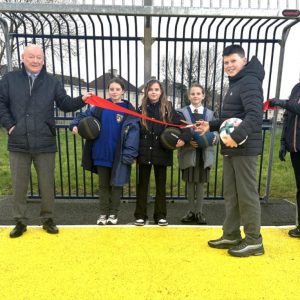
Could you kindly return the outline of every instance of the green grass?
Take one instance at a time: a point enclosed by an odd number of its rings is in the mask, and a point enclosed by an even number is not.
[[[80,196],[84,195],[93,196],[97,194],[98,186],[98,178],[94,174],[92,177],[90,172],[85,172],[80,165],[81,164],[82,146],[83,146],[81,138],[75,137],[67,130],[62,129],[57,139],[60,145],[59,153],[61,153],[61,160],[57,154],[56,158],[56,194],[65,197],[77,195]],[[276,140],[274,152],[274,157],[272,165],[272,170],[270,194],[270,198],[285,198],[294,201],[296,189],[294,175],[289,156],[287,155],[286,163],[279,161],[278,154],[280,135],[280,130],[278,130],[276,136]],[[0,195],[12,195],[11,179],[9,167],[7,147],[7,135],[5,130],[0,127]],[[175,198],[184,196],[185,190],[185,186],[181,179],[181,175],[178,169],[177,154],[174,150],[174,164],[172,168],[168,168],[167,195]],[[208,195],[211,197],[222,195],[222,157],[219,153],[217,157],[218,168],[214,167],[211,172]],[[267,171],[269,159],[270,136],[270,132],[266,131],[261,177],[260,195],[264,196],[266,192]],[[135,197],[136,191],[136,167],[134,163],[133,167],[130,185],[125,185],[123,193],[124,197]],[[32,175],[32,188],[33,194],[37,194],[37,181],[35,172],[33,170]],[[154,195],[155,191],[154,175],[152,174],[150,186],[150,193]],[[69,151],[69,157],[65,154]],[[173,178],[172,175],[172,170],[173,168]]]

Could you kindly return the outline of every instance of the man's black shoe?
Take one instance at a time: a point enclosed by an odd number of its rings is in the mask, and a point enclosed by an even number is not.
[[[296,228],[289,230],[288,234],[292,237],[300,238],[300,226],[297,226]]]
[[[47,219],[47,220],[43,222],[43,229],[47,231],[48,233],[53,234],[57,234],[59,231],[57,227],[54,223],[52,219],[51,218]]]
[[[194,212],[190,211],[188,211],[187,214],[182,217],[181,222],[184,223],[190,223],[194,221],[195,221],[195,216]]]
[[[25,231],[27,230],[27,226],[21,222],[19,220],[16,225],[14,229],[10,232],[10,237],[12,238],[16,238],[22,236]]]

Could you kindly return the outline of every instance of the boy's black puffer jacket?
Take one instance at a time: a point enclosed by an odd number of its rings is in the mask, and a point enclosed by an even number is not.
[[[252,156],[259,155],[262,150],[262,129],[263,107],[263,96],[262,83],[264,76],[264,70],[262,65],[255,56],[251,60],[235,77],[229,77],[229,89],[224,99],[219,120],[210,122],[210,130],[213,131],[218,130],[222,122],[227,119],[234,117],[242,119],[242,122],[231,134],[232,139],[239,144],[240,143],[247,138],[246,142],[240,145],[236,148],[232,148],[226,147],[221,141],[221,152],[223,155],[238,156]]]

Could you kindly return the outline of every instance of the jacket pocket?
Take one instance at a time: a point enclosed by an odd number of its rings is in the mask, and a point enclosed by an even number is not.
[[[26,131],[26,127],[23,121],[21,120],[22,121],[18,121],[14,126],[14,128],[9,135],[10,136],[16,136],[25,135]]]
[[[53,136],[56,136],[56,128],[55,123],[54,123],[50,121],[47,121],[45,122],[50,131]]]

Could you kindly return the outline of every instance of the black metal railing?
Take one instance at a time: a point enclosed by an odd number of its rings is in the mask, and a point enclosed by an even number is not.
[[[248,58],[255,54],[265,67],[266,75],[264,83],[265,98],[269,98],[276,84],[278,69],[278,60],[283,29],[292,22],[290,19],[253,17],[175,16],[146,16],[152,31],[151,57],[144,57],[144,34],[145,18],[141,15],[124,15],[83,14],[39,13],[35,12],[27,13],[6,12],[2,15],[13,28],[9,38],[16,47],[12,57],[16,65],[21,66],[20,59],[23,45],[33,42],[40,43],[45,50],[45,63],[49,72],[58,75],[68,93],[73,96],[92,90],[103,97],[107,96],[106,86],[108,81],[117,72],[125,80],[127,89],[126,97],[137,107],[142,96],[142,86],[146,80],[144,66],[146,60],[150,59],[152,67],[151,75],[163,82],[167,95],[175,107],[179,108],[186,103],[185,91],[192,81],[198,81],[205,87],[208,96],[206,105],[217,112],[221,109],[222,99],[226,91],[227,81],[222,65],[222,50],[231,43],[241,44],[245,48]],[[66,114],[56,110],[58,152],[57,156],[55,193],[57,198],[92,198],[97,197],[98,178],[90,173],[83,170],[80,164],[83,144],[83,140],[72,135],[67,126],[75,114]],[[168,172],[167,194],[169,199],[180,199],[185,197],[185,189],[177,165],[176,153],[174,153],[174,165]],[[215,163],[207,189],[206,197],[215,199],[222,198],[222,174],[220,170],[221,161],[217,145]],[[263,128],[263,153],[260,157],[260,165],[258,174],[260,195],[264,192],[264,182],[267,176],[264,170],[268,161],[264,155],[265,142],[270,133],[271,126],[267,124]],[[131,183],[123,188],[123,199],[135,199],[136,170],[134,166]],[[30,185],[30,197],[38,197],[38,188],[33,174]],[[268,120],[270,115],[266,112],[263,119]]]

